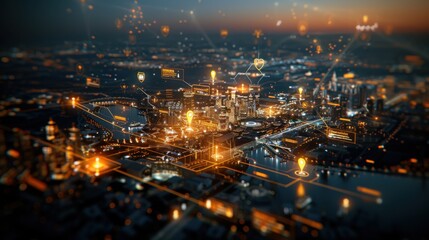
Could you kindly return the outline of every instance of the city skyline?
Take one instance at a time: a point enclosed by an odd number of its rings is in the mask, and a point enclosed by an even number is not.
[[[429,62],[426,5],[424,1],[347,1],[325,0],[293,1],[217,0],[168,1],[164,0],[131,1],[108,0],[24,1],[5,2],[0,12],[4,36],[0,45],[0,203],[0,236],[4,239],[142,239],[165,240],[207,239],[248,240],[282,239],[291,240],[427,239],[429,211]]]
[[[296,2],[292,1],[224,1],[143,1],[136,3],[132,1],[88,1],[69,0],[67,1],[44,1],[39,3],[20,1],[6,1],[1,11],[2,25],[3,32],[9,37],[3,41],[14,41],[18,40],[24,43],[32,40],[44,40],[85,39],[92,35],[108,38],[119,38],[127,32],[127,22],[123,23],[123,29],[115,29],[116,21],[138,6],[142,7],[143,16],[142,21],[150,25],[146,25],[144,35],[159,34],[159,28],[163,25],[172,25],[171,34],[182,32],[202,34],[211,33],[217,33],[222,29],[228,29],[230,34],[251,33],[256,29],[260,29],[266,33],[300,33],[300,26],[305,26],[307,33],[315,34],[326,33],[350,33],[354,31],[357,24],[361,24],[363,16],[368,16],[368,23],[378,23],[380,32],[389,34],[396,33],[429,33],[429,18],[426,13],[429,3],[423,0],[401,1],[336,1],[332,0]]]

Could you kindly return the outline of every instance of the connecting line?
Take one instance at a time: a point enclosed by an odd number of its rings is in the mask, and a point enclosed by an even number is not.
[[[113,114],[110,110],[110,109],[104,106],[103,107],[103,108],[107,109],[109,113],[110,113],[113,118],[114,118],[114,115]]]
[[[91,110],[89,108],[84,105],[80,103],[76,102],[75,104],[76,106],[80,106],[80,107],[85,109],[83,110],[88,112]]]
[[[137,150],[138,149],[143,149],[146,147],[132,146],[132,149],[129,149],[115,153],[105,156],[107,157],[111,157],[117,155],[126,153]],[[128,148],[130,148],[129,146]]]
[[[266,77],[266,74],[260,71],[261,70],[256,68],[259,72],[261,75],[260,79],[257,81],[257,83],[258,85],[260,81],[265,77]]]
[[[317,110],[316,111],[316,112],[319,117],[323,122],[325,125],[325,126],[329,128],[329,127],[326,122],[321,116]]]
[[[245,162],[239,162],[249,166],[251,166],[255,168],[259,168],[258,169],[267,171],[283,176],[287,177],[291,179],[298,180],[302,178],[292,177],[291,175],[277,171],[273,169],[268,168],[257,165],[253,165]]]
[[[191,87],[193,86],[184,80],[182,80],[184,83]]]
[[[196,14],[191,14],[191,19],[194,24],[206,40],[211,47],[212,49],[216,49],[216,47],[204,30],[199,23],[199,22],[196,17]]]
[[[251,63],[247,70],[243,73],[244,72],[238,72],[233,79],[236,84],[237,82],[236,80],[237,76],[241,75],[245,75],[247,79],[248,79],[251,84],[253,83],[252,81],[248,76],[248,74],[247,74],[250,69],[250,68],[255,64]]]
[[[307,181],[312,182],[313,182],[317,180],[319,177],[316,176],[316,177]]]
[[[114,119],[114,116],[112,112],[111,112],[109,108],[101,105],[94,104],[94,105],[99,107],[102,108],[107,109],[107,110]]]
[[[134,148],[127,150],[126,150],[116,153],[109,155],[106,157],[110,157],[112,156],[129,152],[139,149],[137,150],[143,150],[157,154],[165,156],[168,156],[165,153],[159,152],[152,149],[150,149],[150,147],[133,146],[132,147]],[[184,167],[180,165],[175,165],[173,162],[172,164],[179,167]]]
[[[137,89],[144,93],[147,97],[149,99],[147,101],[149,105],[151,105],[155,110],[156,108],[157,107],[150,103],[150,101],[151,95],[147,94],[142,88],[138,87]]]
[[[357,36],[355,35],[353,38],[346,47],[343,52],[339,55],[338,60],[334,60],[332,64],[326,73],[323,78],[320,82],[316,87],[313,92],[313,96],[314,96],[318,93],[320,88],[325,81],[327,77],[336,66],[341,58],[342,58],[354,42],[355,41]]]
[[[85,109],[80,106],[82,105],[76,104],[76,108],[77,107],[86,112],[106,122],[112,125],[113,126],[117,127],[121,129],[122,129],[124,128],[107,120],[93,113],[89,112],[89,110],[85,110]]]
[[[117,169],[113,171],[115,171],[119,173],[129,177],[140,182],[142,182],[158,189],[161,191],[164,191],[177,196],[184,199],[195,203],[203,207],[205,206],[205,203],[202,201],[198,199],[192,197],[187,194],[183,194],[181,193],[164,186],[159,185],[155,183],[149,181],[147,182],[143,182],[143,179],[134,175],[131,174],[118,169]]]

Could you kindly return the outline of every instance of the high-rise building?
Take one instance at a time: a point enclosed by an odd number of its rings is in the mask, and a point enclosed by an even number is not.
[[[81,156],[83,152],[82,150],[81,137],[80,130],[76,127],[74,123],[73,123],[71,128],[68,129],[69,135],[67,148],[68,152],[70,149],[72,152],[72,156],[75,155]],[[75,159],[73,160],[77,160],[79,159]]]
[[[377,113],[382,113],[384,109],[384,99],[380,98],[378,100],[377,98],[376,105],[376,109]]]
[[[46,134],[46,139],[49,141],[51,141],[55,139],[58,133],[58,128],[56,124],[51,117],[48,122],[48,124],[45,128]]]
[[[71,169],[69,164],[66,159],[66,139],[64,135],[60,133],[56,124],[51,118],[45,128],[46,134],[46,138],[51,144],[42,148],[45,157],[45,161],[49,164],[50,175],[53,180],[63,180],[67,178],[70,174]]]
[[[222,113],[219,115],[218,130],[220,131],[224,131],[228,130],[228,126],[229,122],[228,119],[228,115],[226,113]]]
[[[358,90],[358,101],[357,105],[359,108],[364,106],[365,103],[367,98],[367,87],[364,85],[360,85],[357,90]]]
[[[337,78],[335,70],[332,76],[331,80],[329,84],[329,90],[336,92],[337,90]]]
[[[366,106],[368,110],[369,113],[372,114],[374,113],[374,102],[370,97],[368,100],[367,98],[367,102]]]
[[[194,110],[195,108],[195,106],[194,93],[193,93],[190,91],[185,91],[183,94],[183,112],[185,112],[185,113],[190,110]]]

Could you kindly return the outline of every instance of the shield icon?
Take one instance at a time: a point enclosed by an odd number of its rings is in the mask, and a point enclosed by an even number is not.
[[[255,58],[254,61],[254,65],[256,69],[260,71],[264,65],[264,61],[265,62],[263,59],[259,58]]]
[[[137,75],[138,80],[142,83],[144,82],[145,78],[145,73],[143,72],[138,72]]]

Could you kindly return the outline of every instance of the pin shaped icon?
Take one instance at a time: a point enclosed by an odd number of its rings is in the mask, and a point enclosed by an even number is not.
[[[298,159],[298,163],[300,170],[300,172],[303,172],[303,170],[306,164],[306,162],[304,158],[300,158]]]
[[[194,113],[192,110],[191,110],[189,110],[186,115],[188,124],[190,127],[193,119]]]

